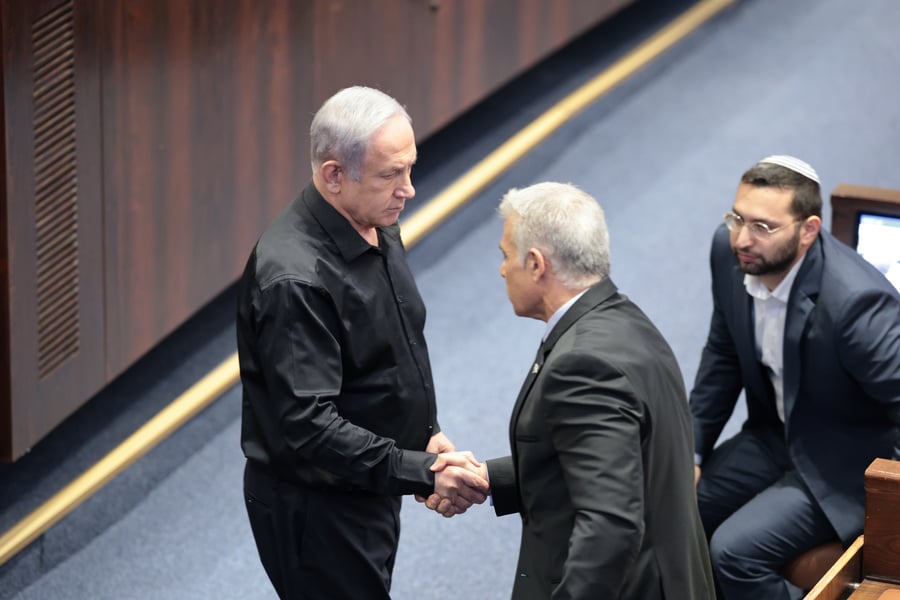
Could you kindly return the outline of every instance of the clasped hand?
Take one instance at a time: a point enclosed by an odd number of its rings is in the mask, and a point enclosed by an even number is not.
[[[439,454],[431,469],[435,474],[434,493],[426,499],[417,496],[418,501],[423,501],[427,507],[448,518],[463,513],[474,504],[480,504],[484,502],[489,492],[489,485],[486,465],[479,463],[470,451],[462,452],[447,452]]]

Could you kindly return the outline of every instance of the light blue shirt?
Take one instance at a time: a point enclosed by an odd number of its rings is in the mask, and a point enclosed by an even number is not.
[[[560,307],[551,317],[548,321],[542,338],[542,342],[546,340],[552,330],[562,317],[577,300],[586,293],[587,288],[574,296]]]

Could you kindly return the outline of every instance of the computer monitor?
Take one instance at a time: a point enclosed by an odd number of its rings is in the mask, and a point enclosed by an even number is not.
[[[832,213],[832,232],[835,237],[856,250],[868,261],[881,271],[896,288],[900,291],[900,190],[892,190],[842,184],[835,188],[831,195]]]
[[[900,216],[894,216],[870,213],[859,212],[856,233],[856,250],[869,262],[879,269],[900,292]]]

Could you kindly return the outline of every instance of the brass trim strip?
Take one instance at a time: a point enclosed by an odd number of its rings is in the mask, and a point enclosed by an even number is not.
[[[86,500],[129,466],[139,459],[237,383],[239,378],[239,368],[237,354],[235,353],[177,398],[98,462],[71,482],[0,537],[0,565],[2,565]]]
[[[567,121],[731,4],[735,0],[702,0],[612,66],[562,100],[482,160],[403,223],[403,242],[410,248],[470,200],[518,160],[552,134]],[[174,401],[98,462],[41,505],[0,537],[0,565],[5,563],[119,474],[239,382],[239,366],[236,352]]]

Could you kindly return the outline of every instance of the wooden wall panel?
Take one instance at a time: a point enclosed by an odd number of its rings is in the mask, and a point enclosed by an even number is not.
[[[409,28],[408,83],[404,98],[418,126],[417,133],[431,134],[532,65],[628,4],[632,0],[610,0],[589,2],[577,0],[494,0],[487,2],[476,0],[446,1],[427,3],[438,7],[414,12],[415,24]]]
[[[381,89],[401,100],[408,85],[408,62],[412,49],[409,36],[416,14],[428,14],[428,3],[411,1],[374,3],[362,0],[315,0],[309,4],[315,8],[310,33],[313,39],[312,71],[313,103],[315,109],[337,90],[352,85],[365,85]]]
[[[5,216],[7,223],[5,257],[8,331],[7,343],[8,362],[3,365],[8,386],[0,403],[11,425],[0,433],[0,456],[10,459],[22,454],[104,385],[101,359],[103,348],[101,202],[99,182],[99,102],[94,23],[90,10],[83,10],[71,0],[2,3],[2,22],[4,47],[3,88],[6,137]]]
[[[311,106],[309,37],[302,33],[309,28],[309,10],[305,2],[142,0],[105,0],[103,114],[106,239],[108,375],[119,373],[236,278],[258,233],[309,178],[306,132]]]
[[[313,30],[314,40],[313,105],[317,106],[338,89],[355,84],[369,85],[388,91],[405,105],[413,118],[418,139],[423,139],[537,62],[626,5],[633,0],[490,0],[428,0],[374,3],[367,0],[316,0]]]
[[[308,129],[313,112],[330,94],[347,85],[365,84],[389,91],[408,107],[420,141],[545,56],[630,1],[627,0],[8,0],[0,3],[0,33],[3,81],[0,207],[0,375],[0,458],[14,459],[234,281],[259,233],[310,179]]]
[[[5,144],[0,144],[0,160],[2,180],[0,184],[0,458],[12,459],[12,441],[14,425],[13,414],[15,403],[11,393],[11,325],[10,320],[11,272],[10,265],[11,261],[9,240],[10,220],[9,198],[7,182],[11,175],[8,169],[7,149]],[[6,74],[10,69],[12,50],[6,50],[0,61],[0,77],[4,84],[3,93],[0,93],[0,114],[6,116],[9,103],[7,96]],[[8,8],[0,5],[0,48],[12,47],[13,34],[8,30],[10,17]],[[6,119],[2,118],[0,122],[0,140],[7,140]]]
[[[106,258],[107,375],[114,377],[237,277],[254,237],[309,179],[307,129],[312,112],[336,90],[357,83],[388,90],[408,106],[420,140],[594,22],[581,13],[574,22],[566,3],[467,0],[458,2],[372,2],[365,0],[268,1],[100,0],[104,23],[103,47],[103,119]],[[624,2],[620,0],[604,3],[577,3],[603,16]],[[553,26],[539,26],[519,37],[516,32],[522,20]]]

